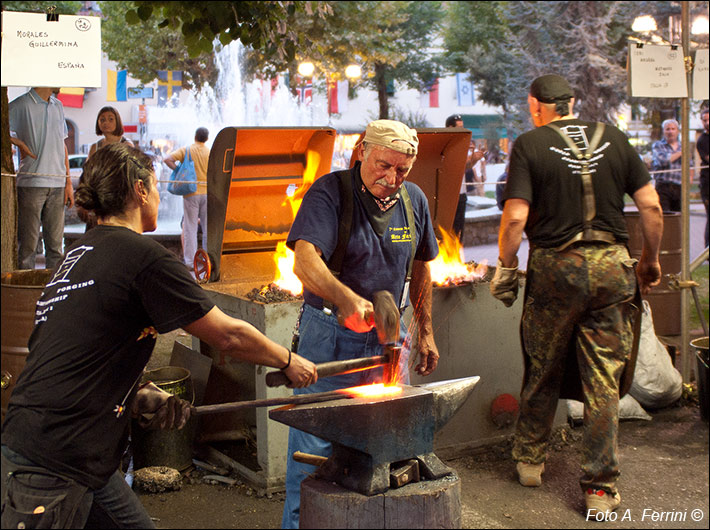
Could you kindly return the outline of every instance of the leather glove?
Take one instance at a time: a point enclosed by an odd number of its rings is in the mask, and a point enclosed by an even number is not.
[[[510,307],[516,301],[519,286],[518,281],[518,267],[508,268],[503,267],[499,257],[497,267],[493,278],[490,284],[490,291],[493,296],[503,302],[506,307]]]
[[[147,429],[182,429],[189,419],[191,412],[191,406],[188,402],[161,389],[151,382],[139,388],[132,406],[132,416],[137,419],[140,426]]]

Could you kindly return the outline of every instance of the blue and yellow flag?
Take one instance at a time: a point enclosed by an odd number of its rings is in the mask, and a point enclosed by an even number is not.
[[[127,101],[127,71],[123,70],[119,71],[107,70],[107,81],[106,102]]]
[[[179,94],[182,87],[182,71],[158,71],[158,107],[165,107],[174,94]]]

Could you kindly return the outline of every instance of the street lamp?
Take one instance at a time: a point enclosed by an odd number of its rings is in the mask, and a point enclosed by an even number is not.
[[[360,66],[355,64],[350,64],[352,65],[347,66],[345,70],[345,75],[348,79],[353,80],[358,79],[362,76],[362,71]]]
[[[315,65],[311,62],[301,62],[298,67],[298,73],[302,76],[308,78],[312,77],[314,73],[315,69]]]

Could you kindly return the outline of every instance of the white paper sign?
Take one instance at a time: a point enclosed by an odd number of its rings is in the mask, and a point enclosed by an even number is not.
[[[682,46],[663,46],[629,43],[629,69],[631,97],[668,98],[678,98],[687,97],[688,93]]]
[[[710,99],[709,88],[709,81],[710,73],[708,68],[709,58],[709,52],[707,48],[703,49],[698,49],[696,52],[693,72],[692,95],[692,99],[697,100],[706,100]]]
[[[59,15],[57,21],[47,21],[47,14],[3,11],[2,18],[2,65],[0,85],[5,86],[48,87],[101,87],[101,17],[86,16]]]

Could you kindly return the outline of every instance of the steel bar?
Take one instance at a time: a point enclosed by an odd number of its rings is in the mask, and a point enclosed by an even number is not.
[[[197,416],[208,414],[227,412],[248,408],[272,406],[292,404],[305,404],[331,400],[348,398],[349,396],[339,391],[331,391],[327,392],[297,395],[279,398],[273,398],[253,400],[249,401],[233,402],[218,404],[198,406],[193,408],[192,413]]]

